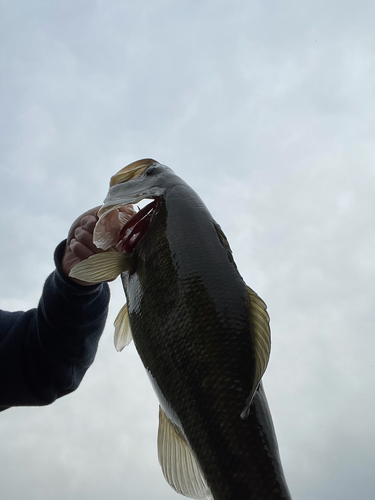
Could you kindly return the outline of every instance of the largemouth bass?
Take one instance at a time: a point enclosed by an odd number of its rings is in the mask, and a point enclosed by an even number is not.
[[[160,401],[158,441],[158,456],[166,480],[179,493],[192,498],[222,500],[287,500],[291,498],[284,476],[271,416],[261,380],[269,359],[270,349],[269,317],[264,301],[246,285],[238,271],[228,242],[223,232],[197,194],[169,168],[151,159],[131,163],[112,177],[108,194],[99,212],[99,220],[94,232],[94,243],[105,250],[112,247],[119,250],[97,254],[77,265],[72,271],[72,277],[91,282],[109,280],[121,275],[127,301],[115,321],[115,346],[120,351],[132,338]],[[111,230],[111,220],[117,220],[118,208],[147,198],[154,200],[125,222],[120,232]]]

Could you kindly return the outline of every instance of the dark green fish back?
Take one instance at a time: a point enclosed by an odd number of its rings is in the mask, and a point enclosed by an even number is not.
[[[246,286],[234,263],[228,246],[220,230],[199,198],[187,185],[182,184],[164,193],[158,213],[135,251],[135,270],[124,272],[123,277],[134,342],[142,360],[158,387],[166,414],[180,425],[200,465],[215,500],[273,500],[290,498],[281,467],[271,419],[264,393],[261,387],[256,391],[249,416],[243,420],[240,416],[254,387],[255,368],[254,337],[250,319],[251,307]]]

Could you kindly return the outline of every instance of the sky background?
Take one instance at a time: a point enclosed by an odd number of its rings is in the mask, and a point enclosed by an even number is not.
[[[128,163],[149,156],[170,167],[197,191],[228,237],[242,277],[267,302],[272,326],[272,354],[264,382],[276,429],[285,474],[294,500],[368,500],[375,490],[375,365],[374,217],[375,211],[375,2],[367,0],[345,1],[162,0],[34,1],[0,0],[1,107],[0,112],[0,213],[1,223],[0,308],[8,310],[25,310],[37,306],[45,278],[53,269],[53,250],[66,236],[75,217],[104,200],[110,176]],[[0,414],[0,487],[3,500],[124,500],[176,500],[181,497],[166,484],[158,464],[156,449],[158,403],[133,344],[118,354],[113,347],[113,320],[125,300],[120,280],[111,284],[112,297],[109,316],[95,361],[77,391],[45,408],[13,408]]]

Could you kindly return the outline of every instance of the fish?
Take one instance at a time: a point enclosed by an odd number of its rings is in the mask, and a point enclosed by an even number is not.
[[[121,277],[127,301],[115,319],[115,347],[120,351],[133,340],[159,401],[158,457],[165,479],[176,492],[193,499],[236,500],[291,500],[280,458],[275,431],[262,380],[271,353],[270,320],[265,302],[244,281],[238,270],[227,238],[197,193],[170,168],[152,159],[142,159],[127,165],[111,178],[109,191],[99,211],[93,238],[99,248],[110,251],[96,254],[76,265],[71,272],[72,277],[94,283]],[[119,207],[137,204],[142,200],[149,200],[148,205],[121,221]],[[110,230],[114,220],[121,228],[117,231]]]

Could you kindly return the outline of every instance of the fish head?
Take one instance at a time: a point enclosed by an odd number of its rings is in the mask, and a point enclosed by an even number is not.
[[[98,212],[98,220],[93,233],[93,243],[102,250],[116,250],[102,253],[97,253],[79,263],[70,271],[69,276],[92,284],[113,280],[123,272],[134,268],[133,251],[140,240],[147,231],[148,227],[163,206],[165,193],[171,187],[184,182],[170,168],[152,159],[143,159],[132,163],[119,171],[110,179],[110,186],[107,196]],[[138,212],[134,211],[133,204],[145,199],[152,199],[152,201]]]
[[[146,231],[148,226],[160,208],[165,191],[172,185],[180,180],[169,167],[163,165],[152,159],[143,159],[130,164],[112,176],[108,193],[98,213],[99,219],[94,230],[93,237],[94,244],[99,248],[106,250],[112,247],[130,254]],[[137,213],[132,209],[132,205],[146,199],[154,199]]]

